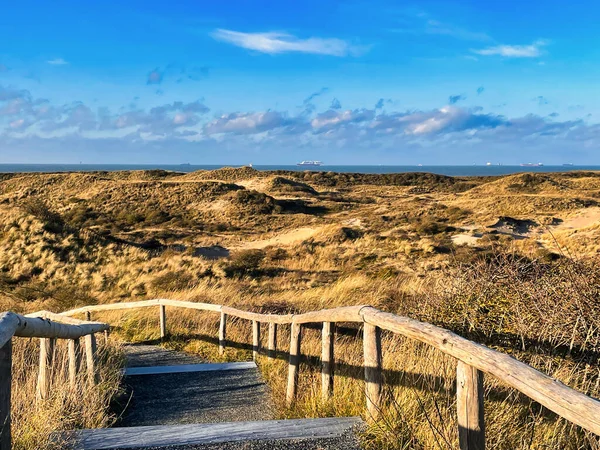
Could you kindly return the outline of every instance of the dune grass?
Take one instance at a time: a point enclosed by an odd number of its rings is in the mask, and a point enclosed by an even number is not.
[[[108,344],[101,343],[98,348],[98,365],[99,383],[95,385],[89,382],[85,372],[85,367],[80,367],[75,390],[70,388],[68,377],[66,341],[58,340],[55,349],[54,363],[51,368],[52,372],[52,381],[48,397],[43,400],[36,400],[36,389],[39,355],[39,346],[37,339],[13,338],[12,423],[13,449],[18,450],[57,450],[65,448],[66,442],[59,436],[60,432],[80,428],[95,428],[109,426],[115,418],[110,409],[110,402],[120,389],[122,358],[121,346],[114,340],[110,339]]]

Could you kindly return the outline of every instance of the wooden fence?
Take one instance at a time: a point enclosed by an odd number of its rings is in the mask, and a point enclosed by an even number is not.
[[[11,407],[12,355],[12,337],[27,337],[40,338],[40,350],[39,367],[36,396],[40,400],[45,399],[49,394],[51,366],[53,362],[54,350],[56,339],[68,339],[69,373],[69,383],[74,387],[81,354],[80,345],[80,338],[84,337],[85,341],[87,371],[90,380],[95,383],[97,374],[95,366],[96,350],[95,333],[103,332],[108,333],[109,325],[97,322],[84,321],[44,311],[24,316],[10,312],[0,313],[0,450],[10,450],[12,445],[10,408]]]
[[[287,395],[287,403],[292,405],[297,395],[301,350],[302,326],[311,323],[322,323],[322,397],[327,400],[333,393],[334,343],[335,323],[363,323],[364,375],[367,419],[373,421],[379,418],[383,405],[382,386],[383,382],[382,365],[381,331],[386,330],[425,343],[458,360],[456,389],[460,450],[483,450],[485,446],[485,432],[483,375],[487,374],[498,379],[571,422],[593,433],[600,435],[600,402],[571,388],[526,364],[510,356],[463,338],[452,332],[426,323],[384,312],[366,305],[343,307],[293,315],[264,314],[249,312],[226,306],[161,299],[135,302],[98,305],[81,308],[61,313],[66,316],[92,312],[145,307],[159,307],[161,338],[166,336],[166,306],[209,311],[220,314],[219,347],[222,353],[227,345],[227,321],[229,316],[252,321],[253,338],[252,343],[254,357],[259,351],[261,324],[268,324],[268,357],[275,358],[278,326],[290,325],[290,338]]]
[[[157,308],[159,312],[161,338],[167,335],[166,306],[207,311],[220,314],[219,348],[222,353],[227,345],[227,323],[229,316],[252,321],[253,334],[252,343],[254,358],[259,351],[261,324],[268,324],[268,357],[275,358],[278,328],[281,324],[290,326],[290,338],[287,395],[287,404],[292,404],[297,397],[303,325],[322,322],[322,395],[325,400],[333,394],[335,323],[361,323],[363,327],[363,338],[366,414],[367,419],[373,421],[379,418],[383,405],[382,387],[383,383],[382,364],[381,331],[386,330],[427,344],[458,360],[456,389],[460,450],[483,450],[485,446],[484,396],[483,379],[484,373],[493,376],[571,422],[593,433],[600,435],[600,402],[569,387],[508,355],[463,338],[447,330],[425,323],[381,311],[366,305],[345,307],[291,315],[265,314],[249,312],[226,306],[162,299],[89,306],[57,314],[42,312],[27,317],[8,312],[0,315],[0,419],[4,425],[0,442],[0,450],[10,450],[10,340],[12,336],[42,337],[40,349],[40,381],[46,362],[48,339],[63,338],[73,340],[73,361],[77,352],[76,340],[85,335],[89,369],[93,378],[94,333],[108,330],[108,324],[89,321],[92,312],[151,307]],[[76,314],[85,314],[87,321],[72,319]]]

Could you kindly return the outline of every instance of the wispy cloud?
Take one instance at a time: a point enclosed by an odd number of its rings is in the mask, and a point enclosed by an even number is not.
[[[466,99],[466,96],[462,94],[458,94],[460,95],[450,95],[448,101],[450,105],[453,105],[461,101]]]
[[[148,73],[147,78],[146,84],[152,85],[153,84],[161,84],[163,80],[164,72],[158,68],[155,69]]]
[[[425,33],[449,36],[457,39],[473,41],[490,41],[491,37],[485,33],[481,32],[476,32],[435,20],[428,20],[425,29]]]
[[[483,49],[477,49],[471,50],[473,53],[484,56],[492,56],[496,55],[511,58],[535,58],[542,55],[544,46],[548,45],[548,41],[544,40],[538,40],[528,45],[499,45],[490,47]]]
[[[67,65],[70,63],[68,62],[62,58],[53,58],[55,59],[47,60],[46,62],[51,65]]]
[[[488,42],[494,40],[486,33],[472,30],[446,22],[438,20],[426,12],[419,10],[414,10],[410,8],[400,13],[398,20],[400,27],[390,29],[389,31],[397,33],[405,33],[419,35],[423,34],[447,36],[456,39],[470,41],[475,41]]]
[[[324,55],[341,57],[348,56],[357,56],[365,52],[368,48],[364,47],[355,46],[343,40],[335,38],[324,38],[312,37],[305,39],[301,39],[288,33],[280,32],[247,33],[223,29],[218,29],[210,34],[214,39],[232,44],[247,49],[269,54],[277,54],[293,52]]]

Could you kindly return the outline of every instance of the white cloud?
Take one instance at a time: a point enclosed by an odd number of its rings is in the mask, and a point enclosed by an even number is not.
[[[270,54],[276,54],[292,52],[327,55],[341,57],[350,55],[357,56],[367,50],[363,47],[354,46],[341,39],[333,38],[321,38],[313,37],[305,39],[300,39],[292,35],[281,32],[249,33],[240,32],[222,29],[217,29],[211,35],[214,39],[225,42],[244,48]]]
[[[62,58],[53,58],[55,59],[48,60],[47,63],[51,65],[67,65],[70,63],[68,62]]]
[[[529,45],[500,45],[478,50],[472,50],[473,53],[484,56],[490,56],[497,55],[512,58],[535,58],[541,56],[543,51],[542,48],[548,44],[548,42],[544,40],[538,40]]]
[[[282,113],[271,111],[265,112],[234,113],[223,115],[208,123],[204,127],[204,131],[206,135],[225,133],[242,134],[254,134],[274,129],[293,124]]]

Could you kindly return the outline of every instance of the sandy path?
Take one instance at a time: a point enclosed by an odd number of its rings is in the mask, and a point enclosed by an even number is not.
[[[300,228],[282,233],[271,238],[247,242],[236,246],[235,247],[239,249],[262,249],[271,246],[284,246],[303,241],[312,237],[320,230],[320,228],[308,227],[302,227]]]

